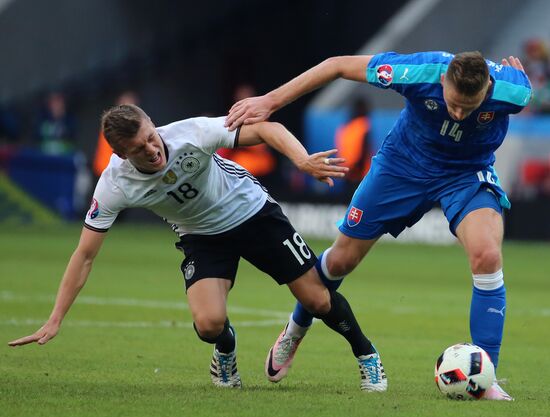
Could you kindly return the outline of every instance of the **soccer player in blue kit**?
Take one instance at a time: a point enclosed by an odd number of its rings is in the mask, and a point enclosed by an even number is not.
[[[405,107],[372,162],[372,167],[355,192],[344,219],[339,223],[339,233],[333,245],[320,256],[316,268],[326,286],[333,289],[339,286],[343,278],[354,269],[383,234],[388,233],[396,237],[407,227],[412,227],[434,204],[439,204],[448,220],[450,229],[463,246],[468,257],[473,279],[473,290],[470,313],[470,330],[473,343],[487,351],[496,367],[498,363],[506,308],[506,294],[502,271],[503,209],[509,209],[510,204],[493,167],[495,159],[494,152],[503,141],[507,131],[510,114],[518,113],[528,104],[531,97],[531,86],[520,61],[512,56],[498,64],[485,59],[479,52],[466,52],[455,55],[445,52],[425,52],[406,55],[390,52],[374,55],[332,57],[264,96],[249,98],[234,104],[225,122],[231,128],[267,119],[273,112],[303,95],[337,78],[365,82],[381,88],[395,90],[405,98]],[[298,303],[287,325],[268,354],[266,372],[268,379],[275,383],[287,374],[297,348],[312,322],[311,315]],[[496,381],[483,398],[494,400],[513,400]],[[377,353],[371,360],[371,374],[373,378],[386,379]]]

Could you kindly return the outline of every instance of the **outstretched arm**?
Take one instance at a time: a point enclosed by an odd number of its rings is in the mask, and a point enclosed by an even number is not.
[[[53,309],[47,322],[39,329],[31,335],[14,340],[9,342],[9,346],[19,346],[35,342],[41,345],[45,344],[57,334],[63,319],[86,281],[91,270],[94,258],[98,253],[104,239],[105,233],[98,233],[83,227],[79,243],[68,264],[61,282]]]
[[[243,124],[251,124],[267,120],[272,113],[308,93],[338,78],[355,81],[366,82],[366,69],[373,55],[363,56],[342,56],[329,58],[280,87],[262,96],[248,98],[240,101],[233,105],[226,119],[225,126],[232,130]]]
[[[282,125],[278,123],[266,122],[262,122],[255,124],[242,126],[239,135],[239,146],[247,146],[265,143],[274,149],[288,157],[300,171],[307,173],[322,182],[326,183],[330,186],[335,185],[331,177],[342,178],[349,169],[339,165],[346,161],[342,158],[330,158],[330,156],[336,153],[336,149],[317,153],[310,155],[296,137],[291,133]]]

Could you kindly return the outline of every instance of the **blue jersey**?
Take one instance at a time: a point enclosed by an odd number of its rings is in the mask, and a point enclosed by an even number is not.
[[[495,159],[494,152],[501,144],[506,134],[510,115],[520,112],[528,103],[531,97],[531,88],[528,78],[522,71],[495,63],[487,60],[492,85],[486,98],[478,109],[462,121],[455,121],[449,116],[443,96],[443,89],[440,81],[453,57],[449,52],[428,52],[403,55],[391,52],[374,55],[368,66],[366,76],[369,83],[381,88],[391,88],[405,97],[406,105],[399,118],[384,142],[381,151],[389,154],[397,152],[409,162],[414,171],[421,175],[440,176],[468,171],[477,171],[493,164]]]

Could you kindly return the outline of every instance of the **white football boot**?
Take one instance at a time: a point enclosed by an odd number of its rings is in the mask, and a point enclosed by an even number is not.
[[[235,348],[231,353],[221,353],[215,347],[213,354],[210,369],[211,378],[214,385],[219,387],[238,388],[242,387],[241,379],[237,369],[236,354],[236,345]],[[232,326],[231,329],[236,339],[236,334]]]
[[[382,392],[387,390],[388,383],[384,368],[381,362],[379,354],[376,352],[371,354],[357,357],[361,378],[361,390],[369,392]]]

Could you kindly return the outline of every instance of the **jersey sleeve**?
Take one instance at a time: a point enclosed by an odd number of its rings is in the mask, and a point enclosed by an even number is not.
[[[84,226],[89,229],[98,232],[107,232],[114,222],[120,212],[127,207],[127,200],[124,194],[120,188],[110,182],[103,174],[97,184],[93,197],[90,208],[85,217]]]
[[[200,146],[205,152],[211,155],[220,148],[233,148],[237,146],[240,129],[233,131],[229,131],[224,125],[225,117],[216,117],[218,118],[201,117],[196,119],[200,133],[201,141]]]
[[[367,68],[367,82],[377,87],[385,89],[391,89],[406,97],[410,97],[428,85],[433,84],[439,84],[441,79],[441,75],[445,73],[449,62],[453,55],[446,52],[423,52],[412,54],[398,54],[394,52],[388,52],[375,55],[371,59]]]

